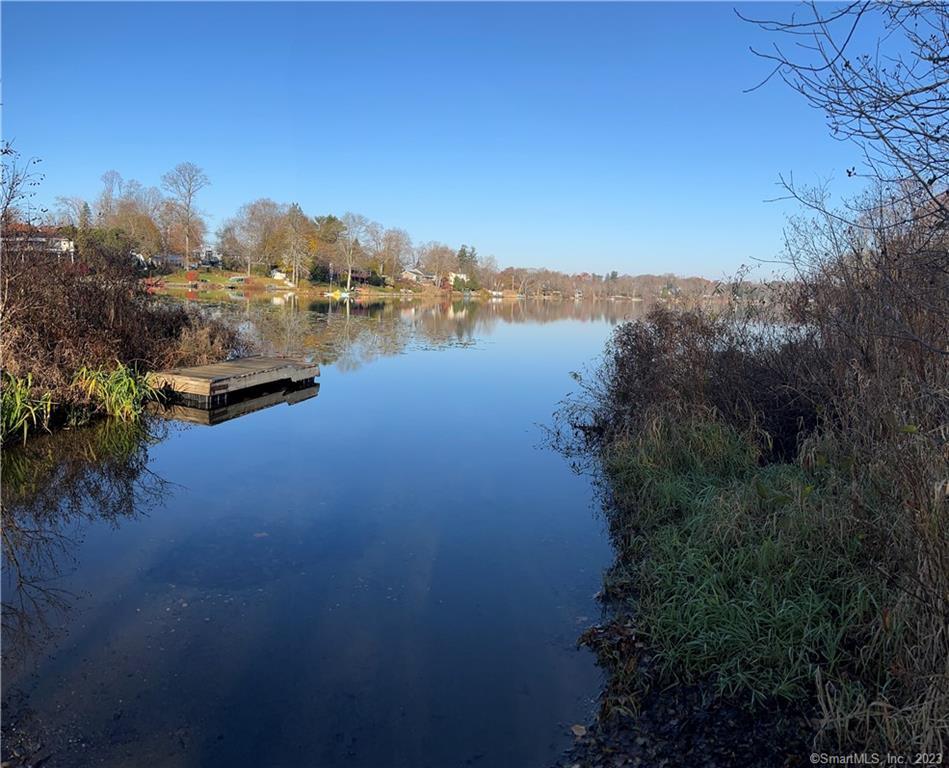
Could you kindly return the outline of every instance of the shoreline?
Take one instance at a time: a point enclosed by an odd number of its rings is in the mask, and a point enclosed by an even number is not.
[[[582,731],[569,766],[636,765],[643,759],[677,762],[683,756],[669,744],[697,739],[704,745],[687,764],[728,765],[701,757],[741,741],[748,754],[738,762],[754,764],[762,743],[785,745],[767,764],[797,764],[821,752],[896,754],[937,752],[948,723],[944,709],[945,639],[938,567],[945,552],[945,502],[926,493],[946,467],[935,435],[942,412],[937,407],[880,421],[877,402],[862,389],[841,393],[835,379],[826,380],[827,362],[850,365],[849,348],[805,346],[778,323],[760,326],[756,315],[742,320],[660,309],[617,327],[595,372],[581,378],[581,392],[558,409],[552,443],[578,468],[592,469],[615,556],[604,576],[604,595],[613,617],[586,632],[580,641],[594,650],[607,678],[596,723]],[[916,574],[920,552],[936,564],[932,573]],[[705,722],[720,712],[725,720],[708,731]],[[826,418],[827,413],[858,414],[845,421]],[[745,734],[730,731],[732,721],[745,723]],[[762,328],[771,329],[770,343],[760,344]],[[900,459],[914,470],[895,470]],[[865,424],[883,425],[868,433]]]

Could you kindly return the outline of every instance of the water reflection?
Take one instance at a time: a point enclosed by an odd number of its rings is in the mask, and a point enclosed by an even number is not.
[[[377,300],[361,302],[301,301],[290,296],[282,305],[275,305],[268,300],[245,300],[242,305],[221,305],[220,311],[230,313],[239,312],[245,332],[265,353],[307,357],[325,365],[334,364],[342,370],[352,370],[381,357],[403,354],[409,350],[473,346],[477,339],[492,334],[499,325],[524,323],[539,324],[569,321],[615,325],[625,320],[642,316],[651,305],[643,302],[551,300],[448,300],[436,303],[409,299]]]
[[[59,586],[60,577],[71,565],[73,549],[77,546],[87,525],[102,521],[114,526],[142,515],[159,502],[168,490],[168,483],[148,469],[149,448],[164,438],[165,428],[146,422],[102,421],[91,426],[35,437],[28,444],[4,450],[3,462],[2,535],[3,579],[2,627],[4,666],[20,665],[37,654],[58,629],[74,595]]]

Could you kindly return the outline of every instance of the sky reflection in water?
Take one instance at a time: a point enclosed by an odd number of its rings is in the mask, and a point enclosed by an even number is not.
[[[311,354],[323,364],[319,396],[262,410],[210,427],[155,420],[144,428],[107,424],[35,439],[24,451],[9,451],[4,462],[4,694],[8,710],[41,735],[55,765],[465,766],[544,766],[569,743],[568,725],[588,719],[599,680],[589,652],[575,650],[576,637],[598,612],[593,597],[610,554],[586,479],[572,475],[561,457],[544,448],[541,428],[572,384],[568,376],[598,355],[613,323],[641,310],[638,306],[568,302],[429,305],[390,303],[363,306],[236,303],[218,310],[242,317],[247,331],[274,353]]]

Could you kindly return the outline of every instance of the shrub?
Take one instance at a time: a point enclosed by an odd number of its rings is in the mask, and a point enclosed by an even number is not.
[[[75,261],[23,245],[7,245],[4,252],[4,278],[0,299],[3,327],[0,350],[6,382],[21,382],[4,401],[4,424],[16,422],[13,393],[25,389],[29,392],[18,396],[20,402],[46,403],[55,411],[88,403],[88,393],[74,383],[79,372],[124,370],[138,380],[145,371],[180,365],[198,364],[223,359],[243,347],[237,330],[199,309],[150,297],[128,253],[121,259],[110,250],[94,251],[96,239],[83,238]]]
[[[676,311],[656,306],[642,320],[618,325],[608,342],[600,368],[583,382],[590,397],[568,404],[567,419],[597,444],[642,429],[644,417],[655,407],[675,404],[684,408],[713,408],[725,422],[742,430],[752,421],[761,430],[767,457],[785,459],[794,457],[800,439],[816,427],[822,392],[833,385],[817,364],[817,345],[812,328],[788,325],[784,318],[755,313],[716,312],[699,309]]]

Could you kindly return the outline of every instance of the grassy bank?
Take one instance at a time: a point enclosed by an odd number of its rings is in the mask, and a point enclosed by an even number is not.
[[[206,294],[226,295],[223,291],[234,291],[246,295],[267,295],[274,292],[292,292],[311,297],[317,297],[345,289],[339,284],[302,280],[295,286],[284,279],[275,279],[266,275],[254,274],[248,277],[245,272],[203,268],[199,270],[179,270],[150,280],[151,291],[161,295],[182,295],[193,292],[204,298]],[[399,297],[404,292],[439,295],[434,286],[424,286],[399,280],[394,286],[373,286],[366,283],[353,284],[353,290],[365,296]]]
[[[564,407],[562,445],[577,461],[590,461],[601,482],[617,559],[605,581],[618,617],[585,637],[610,673],[603,709],[605,718],[630,716],[647,692],[675,684],[700,685],[707,696],[763,712],[782,702],[810,729],[816,748],[908,754],[944,752],[949,741],[949,392],[949,281],[945,267],[949,231],[945,216],[925,195],[891,198],[884,210],[878,193],[849,203],[849,209],[791,221],[788,258],[795,278],[773,287],[774,302],[764,308],[736,302],[723,313],[652,311],[643,319],[616,327],[598,369],[580,378],[581,394]]]
[[[617,328],[595,380],[585,380],[586,395],[568,406],[565,415],[572,428],[571,450],[593,458],[602,482],[616,561],[605,578],[605,593],[616,610],[615,621],[585,636],[610,674],[601,717],[632,717],[648,692],[678,684],[702,686],[707,695],[763,711],[783,702],[811,727],[816,746],[889,752],[941,751],[949,733],[949,518],[946,501],[946,371],[935,352],[877,339],[868,371],[830,327],[797,327],[747,320],[657,311],[644,320]]]
[[[899,684],[891,668],[893,646],[905,641],[906,627],[887,618],[898,598],[876,565],[880,543],[843,524],[851,493],[850,478],[827,465],[804,467],[800,461],[763,464],[755,436],[738,432],[710,414],[671,413],[653,416],[641,436],[612,443],[604,452],[604,467],[615,501],[613,511],[614,535],[622,544],[619,564],[608,577],[612,592],[638,596],[634,610],[640,635],[656,653],[655,679],[697,683],[708,680],[718,695],[737,697],[752,706],[773,699],[805,701],[813,695],[818,678],[832,683],[839,694],[854,702]],[[652,680],[633,680],[629,684],[647,686]]]

